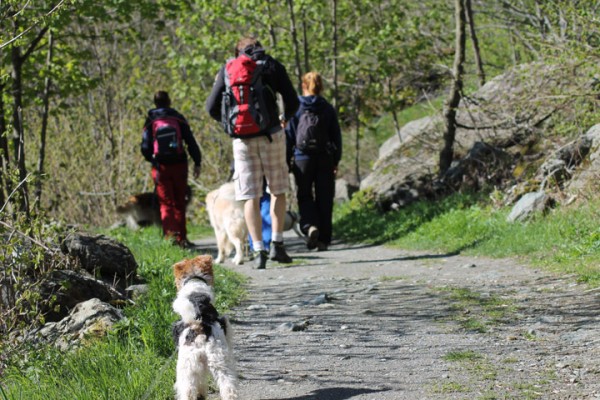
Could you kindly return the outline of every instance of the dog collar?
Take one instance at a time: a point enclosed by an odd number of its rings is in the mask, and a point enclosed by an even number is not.
[[[183,284],[184,285],[191,281],[196,280],[198,280],[208,284],[208,282],[204,277],[196,275],[184,279]]]

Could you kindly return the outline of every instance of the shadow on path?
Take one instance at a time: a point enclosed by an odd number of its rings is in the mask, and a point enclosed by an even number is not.
[[[314,391],[309,394],[297,397],[287,398],[280,398],[262,399],[265,400],[345,400],[361,394],[367,394],[387,391],[390,389],[379,389],[381,390],[373,389],[345,388],[325,388]]]
[[[451,257],[459,255],[456,251],[451,253],[439,254],[429,254],[409,256],[405,256],[394,258],[382,259],[374,258],[365,260],[361,260],[345,261],[346,264],[367,263],[371,263],[374,261],[378,262],[395,261],[412,261],[426,259],[437,259]]]

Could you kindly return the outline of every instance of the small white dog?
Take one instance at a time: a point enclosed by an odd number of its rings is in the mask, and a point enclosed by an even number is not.
[[[177,400],[188,400],[207,399],[208,385],[207,381],[210,370],[219,388],[221,400],[237,400],[237,378],[232,348],[232,338],[231,327],[227,318],[219,315],[213,304],[214,298],[213,290],[214,280],[212,268],[212,257],[208,255],[201,255],[191,259],[186,259],[173,265],[177,295],[172,308],[182,319],[173,324],[173,334],[178,350],[178,357],[176,369],[176,381],[174,387]]]
[[[219,188],[208,193],[206,197],[206,206],[210,222],[215,234],[218,248],[218,255],[214,262],[220,263],[224,262],[234,248],[236,252],[235,256],[232,260],[234,264],[239,265],[243,263],[244,259],[244,250],[247,242],[248,232],[244,217],[244,201],[235,201],[235,189],[233,181],[224,184]]]

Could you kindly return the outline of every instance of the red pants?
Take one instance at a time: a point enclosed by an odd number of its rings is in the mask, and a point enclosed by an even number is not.
[[[152,176],[155,183],[160,209],[160,213],[164,237],[172,238],[179,242],[187,240],[186,229],[186,200],[185,200],[187,184],[188,167],[187,163],[180,163],[171,165],[160,165],[152,168]]]

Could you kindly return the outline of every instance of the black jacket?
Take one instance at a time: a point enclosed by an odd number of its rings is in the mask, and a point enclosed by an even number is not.
[[[266,62],[263,78],[263,82],[271,88],[274,93],[278,93],[282,96],[284,107],[283,113],[286,120],[290,120],[298,108],[299,104],[296,92],[292,84],[285,68],[281,63],[265,53],[262,48],[253,48],[248,55],[255,59],[264,59]],[[206,103],[206,109],[212,118],[221,122],[221,106],[223,94],[225,90],[224,69],[224,65],[219,71],[215,81],[214,85]],[[276,131],[276,127],[280,125],[276,100],[274,97],[270,117],[271,125],[263,131],[255,136],[264,135]]]
[[[157,108],[148,111],[148,115],[144,124],[141,147],[141,152],[146,160],[156,165],[157,163],[153,157],[152,121],[162,116],[171,116],[180,120],[180,130],[182,138],[186,145],[188,153],[193,160],[196,166],[201,166],[201,152],[197,143],[185,118],[178,112],[174,109],[170,108]],[[187,156],[185,152],[182,152],[179,158],[168,163],[173,164],[187,162]]]
[[[342,154],[342,137],[337,115],[334,107],[321,96],[299,96],[300,106],[296,114],[289,122],[286,128],[287,141],[287,153],[288,161],[293,154],[296,160],[308,159],[310,156],[303,153],[298,149],[295,148],[296,138],[296,129],[298,124],[299,118],[305,110],[311,110],[323,115],[326,120],[329,134],[327,148],[327,154],[331,155],[336,166],[338,165]]]

